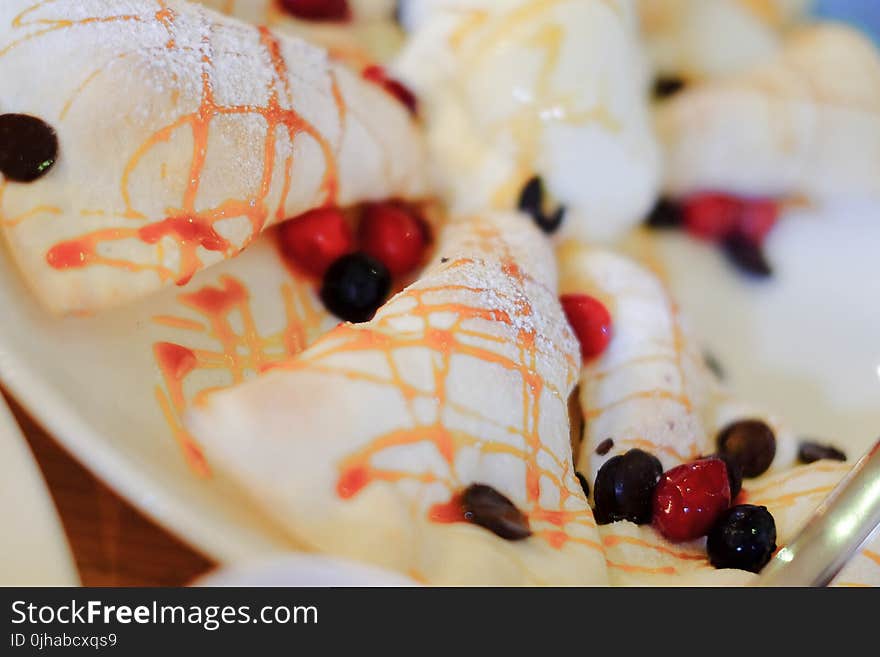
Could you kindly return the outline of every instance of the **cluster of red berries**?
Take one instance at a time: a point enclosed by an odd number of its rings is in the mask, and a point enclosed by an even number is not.
[[[689,234],[708,241],[721,242],[736,234],[756,245],[763,245],[767,236],[776,224],[779,216],[778,204],[774,201],[765,199],[744,199],[718,193],[707,193],[690,197],[682,203],[684,226]]]
[[[414,271],[422,261],[429,242],[428,231],[420,216],[403,203],[388,202],[366,204],[363,208],[356,237],[344,212],[336,207],[319,208],[306,213],[281,225],[279,232],[280,245],[284,255],[297,269],[315,277],[322,277],[332,263],[344,256],[359,250],[381,262],[392,276],[404,276]]]
[[[711,564],[721,568],[737,568],[757,572],[768,562],[776,548],[775,522],[766,508],[737,503],[743,479],[757,477],[768,471],[776,452],[776,440],[772,428],[758,419],[745,419],[728,425],[717,436],[718,451],[714,454],[664,471],[659,458],[638,448],[613,456],[601,465],[593,487],[594,513],[597,523],[601,525],[626,520],[641,525],[650,524],[667,539],[674,542],[689,541],[708,536],[707,549]],[[597,448],[597,455],[608,453]]]
[[[768,276],[772,274],[772,270],[764,254],[764,245],[767,237],[778,222],[779,216],[779,206],[776,201],[768,199],[748,199],[720,193],[702,193],[677,201],[662,198],[653,209],[646,222],[649,228],[681,228],[696,238],[721,245],[730,259],[739,269],[757,276]]]
[[[283,224],[279,230],[279,247],[286,261],[296,270],[320,279],[320,297],[328,310],[342,320],[357,323],[369,321],[387,298],[394,278],[411,274],[423,262],[430,238],[429,231],[419,214],[406,205],[390,201],[363,205],[360,212],[360,221],[356,237],[345,213],[338,208],[330,207],[313,210]]]

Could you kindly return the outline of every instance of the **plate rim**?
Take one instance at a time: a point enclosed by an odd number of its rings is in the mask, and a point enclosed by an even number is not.
[[[42,429],[59,444],[82,466],[152,521],[186,545],[221,566],[250,559],[257,553],[272,554],[239,535],[224,534],[222,538],[186,504],[159,482],[141,469],[131,466],[128,459],[106,442],[67,401],[50,386],[45,383],[5,345],[0,334],[0,383]],[[42,413],[39,408],[51,410]],[[292,545],[290,551],[299,551]]]
[[[43,584],[54,586],[81,586],[82,581],[69,538],[54,500],[44,473],[20,426],[7,402],[0,395],[0,432],[8,435],[14,457],[15,448],[20,448],[22,459],[13,458],[12,467],[21,466],[26,472],[17,474],[17,481],[24,480],[29,492],[37,494],[40,498],[36,505],[40,507],[40,518],[39,524],[44,531],[39,532],[43,540],[51,541],[51,551],[58,560],[57,567],[59,579]]]

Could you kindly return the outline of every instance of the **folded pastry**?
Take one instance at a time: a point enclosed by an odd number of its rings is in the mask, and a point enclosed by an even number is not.
[[[687,80],[711,78],[738,72],[774,55],[780,47],[781,40],[786,31],[806,14],[813,0],[638,0],[640,23],[654,67],[660,75],[681,77]]]
[[[0,218],[10,249],[32,287],[50,309],[61,312],[91,310],[135,298],[170,282],[184,283],[201,268],[236,254],[269,225],[326,203],[345,204],[394,196],[410,197],[424,192],[422,149],[419,134],[406,108],[383,90],[329,60],[323,49],[233,20],[189,3],[166,0],[131,0],[122,4],[91,0],[4,0],[0,10],[0,111],[35,116],[56,132],[58,145],[57,162],[30,184],[3,179]]]
[[[703,190],[718,190],[743,195],[783,197],[795,195],[821,202],[853,198],[880,199],[880,55],[871,41],[850,28],[829,24],[801,30],[791,36],[777,58],[734,77],[691,86],[658,106],[656,120],[658,133],[666,152],[665,188],[675,196]]]
[[[728,394],[710,371],[666,289],[655,274],[621,255],[569,242],[560,251],[561,293],[589,294],[603,302],[614,318],[614,334],[606,353],[583,368],[580,383],[580,402],[584,420],[583,438],[575,460],[578,470],[594,482],[600,467],[613,457],[636,447],[657,456],[665,470],[718,452],[717,435],[738,421],[759,420],[771,428],[775,438],[775,455],[765,474],[744,481],[743,492],[734,503],[766,506],[775,519],[778,546],[792,539],[808,517],[852,465],[823,461],[794,468],[798,441],[791,431],[777,418]],[[718,570],[708,562],[705,538],[680,544],[668,541],[652,526],[622,521],[598,526],[606,556],[610,581],[613,585],[743,585],[756,576],[742,570]],[[880,559],[875,559],[880,540],[836,580],[841,583],[880,584]]]
[[[420,280],[390,300],[370,323],[341,325],[294,359],[253,381],[209,396],[191,411],[189,425],[214,465],[228,473],[304,547],[388,567],[434,584],[600,584],[606,581],[604,561],[593,517],[572,465],[566,405],[578,372],[577,346],[556,298],[556,267],[551,249],[527,217],[512,212],[465,218],[448,225],[437,247],[437,258]]]
[[[640,221],[653,203],[659,182],[658,150],[649,123],[646,98],[647,74],[638,40],[634,0],[508,0],[502,3],[483,0],[416,0],[406,4],[404,18],[413,31],[393,70],[416,90],[424,109],[437,183],[454,209],[463,213],[490,208],[515,208],[527,183],[538,176],[551,197],[565,209],[561,232],[585,239],[613,239]]]
[[[593,481],[600,467],[610,458],[633,448],[640,448],[654,454],[666,469],[716,451],[715,438],[720,430],[740,419],[755,418],[763,420],[774,430],[777,446],[771,470],[787,469],[796,457],[796,438],[781,422],[758,409],[729,395],[706,365],[701,351],[690,333],[669,293],[655,274],[622,255],[569,242],[559,250],[562,294],[587,294],[601,300],[614,318],[614,336],[606,352],[583,368],[580,385],[580,401],[585,423],[583,438],[576,460],[579,469]],[[614,446],[600,455],[595,450],[610,437]]]
[[[281,33],[297,36],[327,48],[332,56],[356,68],[361,68],[374,62],[388,60],[401,45],[403,38],[402,29],[394,22],[396,0],[337,0],[324,3],[323,11],[314,11],[320,3],[311,2],[301,3],[274,0],[195,0],[202,4],[254,24],[267,26]],[[307,11],[296,11],[296,4],[302,4]],[[285,8],[285,4],[294,8]]]

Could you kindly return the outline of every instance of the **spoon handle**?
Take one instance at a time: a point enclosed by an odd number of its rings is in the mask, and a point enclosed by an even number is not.
[[[799,534],[771,560],[755,583],[756,586],[775,587],[823,587],[828,585],[850,560],[880,527],[880,439],[862,458],[815,511]]]

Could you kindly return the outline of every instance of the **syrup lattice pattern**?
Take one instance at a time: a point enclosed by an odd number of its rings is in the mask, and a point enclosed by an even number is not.
[[[566,416],[568,396],[576,379],[578,364],[576,346],[552,291],[530,275],[529,257],[510,249],[509,232],[524,231],[533,239],[540,238],[531,225],[500,227],[484,219],[470,218],[452,227],[437,251],[450,257],[384,306],[370,324],[340,325],[301,355],[275,367],[277,375],[294,382],[285,394],[296,395],[297,385],[310,386],[309,374],[339,378],[338,395],[355,394],[345,380],[378,387],[383,400],[402,399],[405,416],[393,418],[394,429],[374,435],[357,418],[350,420],[366,437],[336,462],[335,503],[344,504],[372,485],[389,484],[415,503],[409,511],[435,523],[464,522],[458,494],[473,481],[465,463],[471,455],[483,462],[505,464],[504,491],[528,515],[534,534],[557,550],[569,543],[601,552],[592,515],[573,470]],[[426,447],[440,459],[427,468],[401,456],[401,447]],[[492,407],[481,407],[476,389],[498,388]],[[308,436],[308,440],[351,442],[351,436]],[[261,384],[285,385],[281,379],[265,379]],[[329,411],[309,408],[300,411],[319,414]],[[510,221],[527,222],[523,217],[513,216]]]
[[[283,9],[277,0],[195,0],[202,5],[253,24],[264,25],[283,34],[289,34],[300,37],[326,48],[330,56],[356,70],[361,70],[375,63],[375,49],[370,47],[374,39],[378,49],[384,52],[386,44],[377,45],[382,37],[393,38],[394,32],[374,34],[371,38],[358,29],[359,25],[374,26],[383,20],[392,25],[392,7],[387,7],[388,15],[380,18],[374,14],[375,8],[366,16],[358,14],[357,2],[348,1],[354,16],[347,22],[316,22],[297,19]]]
[[[236,276],[221,275],[215,284],[205,286],[194,292],[178,295],[178,301],[185,311],[181,314],[160,315],[152,318],[156,324],[174,329],[182,334],[178,342],[157,342],[153,347],[155,361],[162,375],[163,384],[155,386],[156,399],[170,429],[192,471],[199,476],[210,476],[210,467],[197,441],[184,427],[182,418],[188,406],[217,389],[201,386],[197,380],[198,372],[221,371],[228,373],[229,385],[240,384],[250,377],[302,352],[325,331],[329,315],[315,296],[311,282],[295,275],[281,285],[279,298],[270,300],[260,299],[260,303],[278,304],[284,308],[285,326],[281,331],[262,336],[255,317],[254,300],[247,283]],[[182,337],[187,333],[199,337],[206,336],[216,343],[218,349],[198,349]],[[196,388],[185,393],[188,380],[194,382]],[[199,319],[192,319],[193,312]]]
[[[268,197],[275,184],[277,133],[283,130],[292,144],[299,135],[309,135],[320,147],[324,160],[324,173],[317,202],[334,203],[337,194],[336,147],[294,109],[289,72],[276,37],[265,28],[258,28],[261,54],[222,51],[225,58],[246,58],[255,62],[269,61],[272,66],[266,104],[227,105],[216,101],[215,88],[220,83],[214,65],[213,25],[207,15],[188,7],[183,26],[177,25],[182,16],[166,0],[122,4],[122,8],[134,8],[134,13],[83,17],[73,1],[45,0],[29,6],[13,19],[11,34],[21,29],[26,33],[0,49],[0,57],[29,41],[97,25],[135,25],[134,30],[144,30],[158,25],[167,31],[166,53],[156,54],[179,62],[196,62],[197,70],[185,74],[197,77],[201,97],[196,110],[183,114],[153,133],[147,141],[136,147],[121,176],[120,186],[124,207],[122,215],[137,225],[97,230],[54,245],[47,254],[47,263],[58,270],[102,265],[130,272],[154,271],[162,281],[173,280],[183,285],[203,265],[198,249],[232,256],[250,243],[269,221],[284,220],[284,206],[292,188],[293,151],[284,160],[281,198],[273,212]],[[217,118],[251,115],[264,119],[264,138],[255,143],[262,152],[262,178],[250,197],[227,200],[215,207],[198,210],[197,203],[212,125]],[[144,224],[147,216],[135,207],[129,185],[131,174],[150,151],[171,138],[181,128],[188,128],[192,136],[192,156],[187,186],[178,208],[170,208],[166,219]],[[141,262],[104,256],[98,250],[103,244],[134,239],[155,247],[154,262]],[[135,31],[129,42],[120,42],[110,61],[91,72],[67,101],[61,118],[89,84],[113,61],[132,56],[147,57]],[[234,244],[219,233],[214,224],[232,217],[245,217],[251,228],[243,244]],[[15,227],[32,217],[62,212],[57,208],[40,206],[26,213],[3,221],[6,227]],[[332,69],[328,68],[339,124],[343,125],[347,110]],[[182,36],[178,29],[201,34],[197,52],[191,53],[192,47],[179,45]],[[179,251],[179,265],[174,269],[165,262],[164,252],[169,238]],[[114,215],[106,210],[83,209],[83,216]],[[58,15],[72,18],[52,18],[39,14],[42,9],[56,9]],[[144,10],[154,4],[154,10]]]

